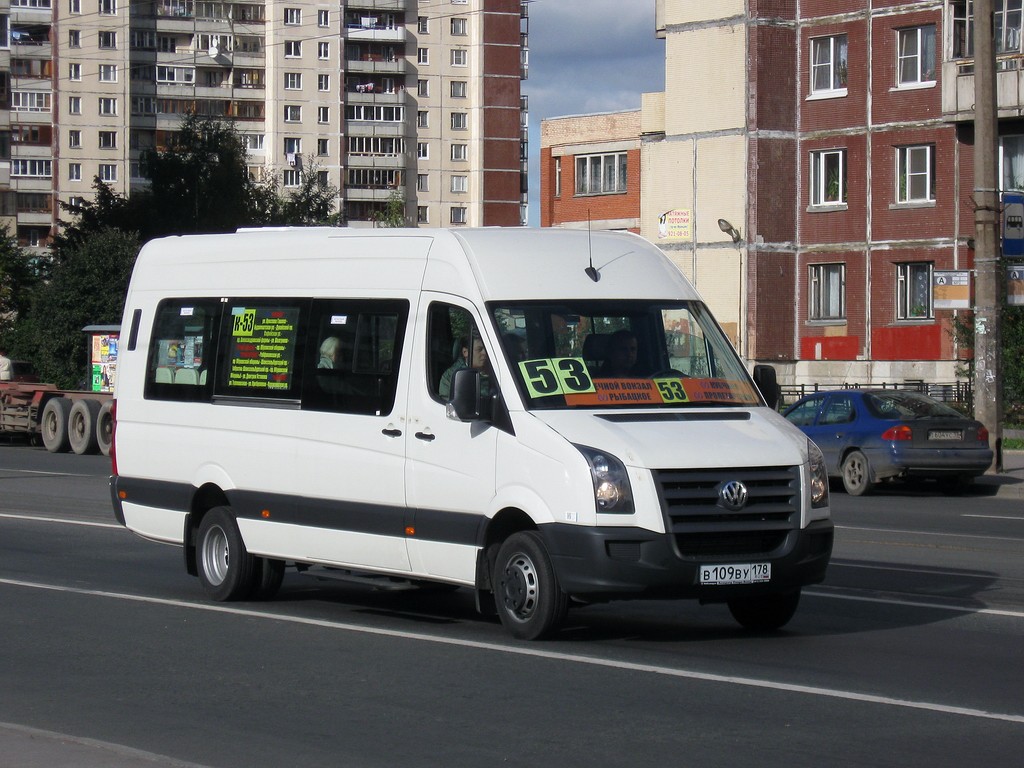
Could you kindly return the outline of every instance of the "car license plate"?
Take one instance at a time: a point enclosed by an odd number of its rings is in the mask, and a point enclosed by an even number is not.
[[[950,441],[961,440],[963,436],[962,430],[930,430],[928,434],[929,440],[943,440]]]
[[[726,564],[704,565],[700,566],[699,573],[700,583],[710,585],[727,585],[760,583],[769,581],[771,576],[771,563],[754,563],[752,564]]]

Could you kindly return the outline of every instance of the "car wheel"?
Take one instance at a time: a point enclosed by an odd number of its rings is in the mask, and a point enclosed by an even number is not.
[[[728,602],[730,612],[736,621],[746,629],[757,631],[769,631],[778,629],[788,623],[795,613],[800,599],[800,589],[794,592],[778,595],[771,595],[733,600]]]
[[[516,638],[530,640],[542,638],[557,629],[564,619],[568,608],[568,597],[561,589],[540,535],[533,531],[524,531],[512,535],[500,546],[492,577],[496,606],[503,625]]]
[[[870,477],[870,467],[867,459],[861,451],[853,451],[844,458],[842,466],[842,478],[845,491],[852,496],[860,496],[869,492],[873,486]]]

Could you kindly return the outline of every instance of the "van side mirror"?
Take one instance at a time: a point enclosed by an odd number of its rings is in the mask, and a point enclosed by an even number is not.
[[[766,403],[771,409],[776,410],[779,404],[781,391],[777,381],[776,371],[773,366],[760,364],[754,366],[753,375],[753,379]]]
[[[452,381],[451,396],[449,403],[449,415],[460,421],[470,421],[489,420],[491,416],[491,406],[492,398],[484,394],[484,377],[478,369],[466,368],[455,371]]]

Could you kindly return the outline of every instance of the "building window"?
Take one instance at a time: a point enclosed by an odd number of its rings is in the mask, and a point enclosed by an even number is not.
[[[284,10],[284,25],[293,25],[293,26],[301,24],[301,9],[297,8],[290,8],[286,7]]]
[[[429,97],[429,83],[427,79],[417,79],[417,95],[420,97]]]
[[[329,27],[330,14],[329,10],[321,9],[317,11],[318,27],[324,28]]]
[[[417,224],[425,224],[429,223],[428,208],[427,206],[417,206]]]
[[[319,74],[317,82],[318,86],[318,91],[325,92],[330,90],[330,74]]]
[[[1019,53],[1021,46],[1021,25],[1022,21],[1020,0],[993,0],[992,4],[995,42],[996,53]],[[969,2],[969,6],[974,4]]]
[[[117,33],[114,31],[101,31],[98,34],[98,47],[102,49],[117,49]]]
[[[265,140],[265,134],[242,134],[242,140],[243,144],[248,152],[261,152],[264,150]]]
[[[422,16],[418,16],[417,23],[417,34],[429,34],[429,21],[428,17]]]
[[[467,209],[464,207],[459,206],[450,208],[450,223],[454,225],[459,225],[466,224],[467,220]]]
[[[81,106],[81,97],[75,96],[70,96],[68,102],[68,108],[69,114],[80,115],[82,111]]]
[[[302,80],[301,73],[289,72],[284,73],[284,88],[288,90],[300,90],[302,87]]]
[[[465,36],[467,33],[467,19],[462,17],[455,17],[450,20],[450,27],[451,35],[456,36]]]
[[[897,147],[897,203],[933,202],[935,198],[935,168],[934,147],[930,145]]]
[[[82,77],[81,72],[81,64],[77,63],[70,63],[69,66],[69,80],[74,81],[81,81]]]
[[[451,159],[454,161],[463,161],[467,160],[467,145],[462,143],[453,143],[451,146]]]
[[[561,197],[562,185],[562,168],[561,157],[556,157],[554,160],[554,197]]]
[[[320,156],[325,156],[329,154],[329,140],[325,138],[317,138],[317,154]]]
[[[598,155],[585,155],[576,157],[576,179],[575,194],[580,195],[613,194],[627,192],[627,153],[621,153]]]
[[[301,138],[295,137],[284,137],[284,151],[286,155],[296,155],[301,153]]]
[[[68,167],[68,181],[81,181],[81,163],[70,163]]]
[[[318,106],[317,111],[318,119],[318,123],[329,123],[330,119],[330,108],[327,106]]]
[[[318,42],[318,59],[323,60],[328,60],[330,57],[330,42]]]
[[[115,131],[99,131],[99,149],[117,149],[117,144],[116,137],[117,135]]]
[[[429,144],[426,142],[417,142],[417,159],[429,159]]]
[[[451,87],[451,96],[454,98],[466,98],[467,94],[467,81],[457,80],[453,80],[450,85]]]
[[[418,110],[417,113],[417,127],[422,129],[423,128],[429,128],[429,115],[428,111],[424,110]]]
[[[69,13],[74,14],[81,14],[81,0],[69,0]]]
[[[811,39],[811,93],[845,92],[847,85],[847,38],[845,34]]]
[[[284,105],[284,122],[301,122],[301,105]]]
[[[283,186],[287,188],[296,188],[300,186],[301,176],[300,171],[293,169],[283,170],[282,179]]]
[[[70,130],[68,134],[68,144],[69,148],[81,148],[81,130]]]
[[[107,164],[101,163],[98,167],[98,175],[102,181],[110,183],[111,182],[117,182],[117,168],[116,164]]]
[[[811,153],[811,206],[841,205],[847,203],[847,194],[846,154],[845,150],[828,150]]]
[[[911,320],[928,319],[932,317],[931,287],[932,283],[932,263],[903,263],[897,265],[897,320]]]
[[[117,11],[117,4],[116,0],[99,0],[99,12],[103,15],[116,15]]]
[[[456,193],[465,193],[468,189],[468,177],[465,175],[453,175],[451,178],[451,192]]]
[[[117,98],[101,97],[98,101],[98,110],[100,115],[107,116],[117,116]]]
[[[466,49],[458,48],[451,51],[451,66],[463,67],[468,66],[468,52]]]
[[[467,128],[467,113],[463,112],[451,112],[451,128],[457,130],[463,130]]]
[[[101,82],[117,82],[117,64],[101,64],[99,68],[99,78]]]
[[[898,85],[903,86],[935,82],[935,25],[928,25],[898,31]]]
[[[425,65],[429,64],[429,56],[428,49],[423,47],[417,48],[417,63],[420,65]]]
[[[816,264],[809,267],[809,310],[808,314],[810,320],[839,320],[845,318],[845,264]]]
[[[68,31],[68,44],[70,48],[77,48],[81,47],[81,31],[73,29]]]
[[[293,40],[286,40],[284,46],[285,58],[301,58],[301,41]]]
[[[429,191],[429,178],[428,174],[417,174],[416,188],[417,192],[425,192]]]

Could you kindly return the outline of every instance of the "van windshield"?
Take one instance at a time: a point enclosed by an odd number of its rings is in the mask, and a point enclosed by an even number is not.
[[[505,354],[527,407],[535,409],[644,407],[670,408],[759,405],[760,398],[738,357],[704,305],[695,301],[655,303],[647,301],[579,301],[491,305],[491,310]]]

